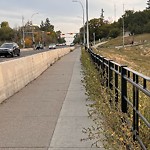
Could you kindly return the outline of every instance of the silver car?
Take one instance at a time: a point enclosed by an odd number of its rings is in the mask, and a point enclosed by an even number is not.
[[[49,49],[56,49],[56,44],[50,44],[49,47]]]
[[[11,42],[13,43],[5,43],[0,46],[0,56],[4,56],[7,57],[8,55],[12,57],[14,57],[16,54],[16,56],[20,56],[20,49],[17,43]]]

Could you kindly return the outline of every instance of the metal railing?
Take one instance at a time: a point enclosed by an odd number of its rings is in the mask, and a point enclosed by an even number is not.
[[[150,122],[141,113],[139,107],[139,103],[141,98],[139,93],[141,93],[145,95],[150,105],[150,90],[147,88],[150,88],[150,77],[145,76],[131,69],[124,65],[121,65],[113,61],[106,58],[95,53],[94,53],[92,49],[88,49],[91,58],[99,71],[102,78],[104,78],[105,82],[101,83],[104,86],[110,90],[114,91],[113,97],[117,107],[119,107],[118,104],[119,100],[120,102],[120,108],[121,112],[126,113],[133,113],[129,115],[132,116],[132,121],[131,130],[133,134],[133,141],[137,140],[141,146],[143,150],[147,149],[142,140],[140,136],[140,121],[142,121],[147,129],[147,133],[148,132],[150,131]],[[129,112],[129,107],[133,110]],[[110,102],[111,104],[111,99]]]

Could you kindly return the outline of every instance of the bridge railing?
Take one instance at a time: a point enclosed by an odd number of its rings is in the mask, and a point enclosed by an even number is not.
[[[148,104],[150,104],[150,77],[145,76],[131,69],[124,65],[121,65],[113,61],[106,58],[95,53],[94,53],[92,49],[88,49],[91,58],[96,66],[97,69],[100,73],[101,78],[103,78],[102,82],[101,84],[106,87],[108,91],[112,91],[110,103],[111,105],[111,101],[114,100],[115,102],[115,106],[119,109],[124,113],[128,113],[130,117],[131,116],[132,116],[131,129],[133,136],[133,141],[137,140],[143,149],[145,150],[147,149],[141,138],[142,134],[142,129],[140,129],[140,126],[141,122],[143,123],[145,128],[147,128],[147,132],[149,132],[150,130],[150,122],[147,120],[150,119],[150,118],[146,118],[140,111],[140,103],[144,100],[148,101]],[[118,105],[120,101],[120,106],[118,106]]]

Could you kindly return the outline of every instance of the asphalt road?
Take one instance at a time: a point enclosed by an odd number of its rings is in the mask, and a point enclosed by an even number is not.
[[[9,61],[13,59],[17,59],[23,57],[30,56],[28,55],[33,55],[39,53],[41,53],[47,51],[55,50],[59,48],[63,48],[66,46],[57,46],[56,49],[48,49],[48,48],[37,50],[30,50],[32,49],[28,50],[30,49],[22,50],[21,49],[21,53],[19,57],[17,56],[12,57],[10,56],[11,57],[8,56],[7,58],[3,56],[0,57],[0,62]]]

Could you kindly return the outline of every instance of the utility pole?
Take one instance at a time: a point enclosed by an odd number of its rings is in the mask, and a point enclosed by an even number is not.
[[[123,49],[124,47],[124,16],[122,17],[123,29]],[[124,14],[124,3],[123,5],[123,16]]]

